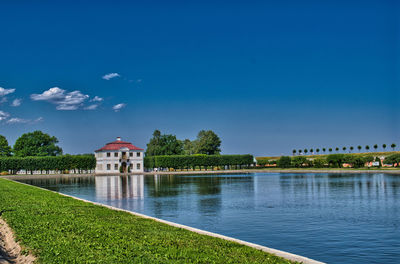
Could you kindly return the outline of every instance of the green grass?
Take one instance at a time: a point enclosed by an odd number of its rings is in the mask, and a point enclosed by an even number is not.
[[[199,234],[119,211],[113,210],[60,195],[52,192],[21,184],[8,180],[0,179],[0,210],[6,210],[2,216],[15,232],[18,241],[38,257],[38,263],[292,263],[286,260],[258,250],[232,242]]]

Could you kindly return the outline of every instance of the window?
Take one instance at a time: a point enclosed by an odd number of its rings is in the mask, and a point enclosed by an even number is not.
[[[118,164],[114,164],[114,170],[118,170]]]
[[[111,164],[107,164],[107,170],[111,170]]]
[[[140,170],[141,166],[141,164],[139,163],[137,163],[137,170]]]
[[[103,170],[103,168],[102,164],[97,164],[97,170]]]
[[[129,165],[131,170],[133,170],[133,164],[131,164]]]
[[[111,153],[109,152],[107,152],[107,157],[110,157],[111,155]]]
[[[137,154],[137,157],[140,157],[140,152],[135,153]]]
[[[118,152],[115,152],[114,155],[114,157],[118,157]]]
[[[129,153],[130,157],[133,157],[133,152],[131,152]]]

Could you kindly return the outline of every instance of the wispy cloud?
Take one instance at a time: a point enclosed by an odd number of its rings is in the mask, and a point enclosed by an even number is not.
[[[95,96],[94,98],[89,101],[91,102],[102,102],[104,99],[98,96]]]
[[[114,111],[117,112],[119,111],[127,105],[124,103],[119,103],[121,104],[114,105],[113,108]]]
[[[43,118],[41,117],[38,118],[33,120],[29,119],[24,119],[16,117],[15,118],[11,118],[8,120],[7,121],[8,124],[33,124],[43,121]]]
[[[83,102],[89,98],[89,96],[84,94],[79,91],[65,92],[67,91],[58,87],[54,87],[47,90],[40,94],[32,94],[31,99],[35,101],[46,101],[56,105],[56,110],[75,110],[79,108],[83,103]]]
[[[11,104],[11,106],[16,107],[20,106],[22,101],[23,100],[16,98],[18,99],[14,99]]]
[[[91,105],[90,105],[84,108],[86,110],[96,110],[98,106],[98,104],[93,104]]]
[[[2,87],[0,87],[0,97],[10,94],[15,92],[15,89],[11,88],[13,89],[6,89]]]
[[[120,74],[116,73],[107,73],[109,74],[105,74],[103,77],[102,75],[102,79],[109,80],[113,78],[120,77]]]
[[[0,104],[7,102],[9,100],[5,97],[1,97],[0,100]]]
[[[2,121],[6,119],[10,116],[10,114],[6,112],[0,110],[0,121]]]

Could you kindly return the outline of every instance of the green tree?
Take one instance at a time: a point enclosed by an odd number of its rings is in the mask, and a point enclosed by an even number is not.
[[[299,155],[303,154],[302,153],[302,150],[300,150],[302,149],[298,150]]]
[[[316,150],[317,154],[321,151],[320,150],[318,147]]]
[[[354,148],[353,146],[350,146],[350,152],[352,152]]]
[[[190,141],[189,139],[185,139],[183,142],[183,146],[184,154],[186,155],[190,155],[195,154],[195,142]]]
[[[392,142],[391,147],[393,150],[394,151],[396,147],[396,145],[397,144],[393,143]]]
[[[304,165],[307,161],[307,158],[303,156],[298,156],[294,157],[291,161],[293,166],[299,168],[299,167],[303,167],[303,163]]]
[[[373,147],[375,151],[377,150],[378,146],[376,143]]]
[[[327,151],[332,152],[332,148],[328,148],[330,149]]]
[[[339,148],[337,147],[335,149],[337,153],[339,150]]]
[[[313,155],[314,150],[312,147],[310,150],[311,155],[312,153]]]
[[[385,150],[387,146],[386,144],[383,144],[382,147],[384,151],[385,151]]]
[[[57,138],[48,134],[44,133],[41,131],[33,131],[35,132],[26,133],[24,134],[16,140],[13,150],[14,154],[19,157],[34,156],[57,156],[62,154],[62,149],[55,144],[59,143]]]
[[[288,156],[282,156],[277,162],[277,166],[281,168],[289,168],[291,165],[291,158]]]
[[[359,152],[360,152],[362,148],[363,147],[359,145],[357,148],[358,148]]]
[[[153,133],[153,137],[152,137],[147,145],[146,156],[172,155],[179,155],[183,154],[183,144],[181,141],[177,139],[175,135],[167,134],[163,134],[163,136],[159,130],[155,130]]]
[[[328,163],[329,163],[331,167],[338,167],[340,168],[345,161],[345,157],[347,157],[343,154],[329,154],[326,159]]]
[[[294,149],[293,148],[292,154],[293,152],[293,157],[295,155],[297,151]]]
[[[8,142],[6,138],[4,136],[0,135],[0,157],[12,156],[11,155],[11,148],[8,144]]]
[[[304,149],[305,156],[308,152],[308,149]]]
[[[368,152],[370,148],[369,145],[366,145],[365,148]]]
[[[326,148],[322,148],[322,150],[325,154],[326,151]]]
[[[195,153],[198,154],[204,154],[211,155],[220,154],[221,150],[220,148],[221,144],[221,141],[217,134],[211,130],[202,130],[198,133],[196,141],[195,142]]]
[[[345,152],[347,148],[345,147],[342,148],[343,152]]]

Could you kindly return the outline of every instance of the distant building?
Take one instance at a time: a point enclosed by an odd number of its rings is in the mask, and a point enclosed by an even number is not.
[[[129,142],[121,141],[121,137],[117,137],[116,141],[108,143],[103,147],[95,151],[96,163],[96,173],[106,173],[133,172],[143,172],[144,170],[143,166],[144,150],[133,145]]]

